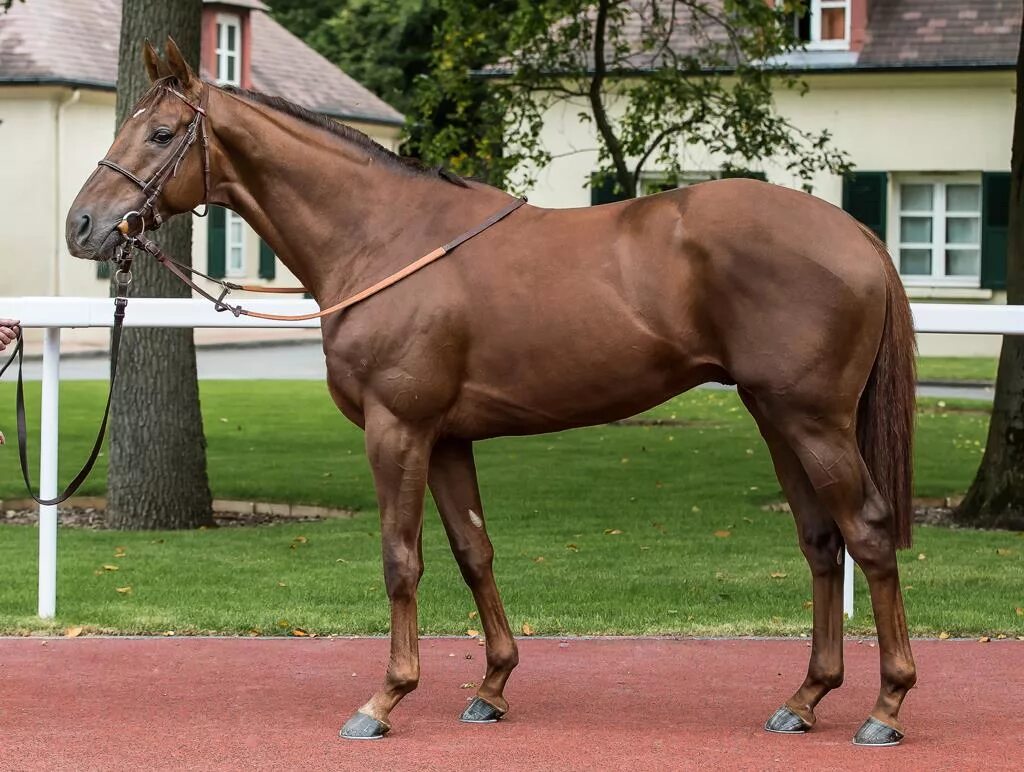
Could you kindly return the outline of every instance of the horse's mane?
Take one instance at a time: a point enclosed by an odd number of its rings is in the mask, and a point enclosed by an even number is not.
[[[378,159],[421,176],[439,177],[452,184],[462,187],[469,187],[464,179],[440,166],[431,167],[414,158],[402,156],[389,150],[364,133],[324,114],[315,112],[283,98],[235,86],[226,85],[216,87],[225,92],[266,106],[329,132],[359,147]],[[153,102],[160,91],[156,86],[177,84],[177,79],[172,76],[154,82],[154,87],[141,98],[135,108],[144,107]]]

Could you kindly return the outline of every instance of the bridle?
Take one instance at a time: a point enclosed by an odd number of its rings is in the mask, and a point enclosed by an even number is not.
[[[202,213],[193,209],[193,214],[202,217],[209,212],[210,171],[209,144],[206,123],[206,109],[208,88],[203,88],[200,99],[201,104],[197,104],[175,89],[167,85],[160,85],[163,90],[173,95],[194,111],[194,116],[188,125],[185,133],[172,153],[151,176],[147,182],[129,170],[106,157],[96,164],[116,171],[140,187],[146,199],[140,208],[125,213],[119,228],[124,236],[140,235],[145,231],[147,213],[151,221],[150,230],[157,230],[162,224],[163,220],[155,204],[168,181],[175,177],[183,160],[191,148],[198,140],[202,149],[204,192]]]

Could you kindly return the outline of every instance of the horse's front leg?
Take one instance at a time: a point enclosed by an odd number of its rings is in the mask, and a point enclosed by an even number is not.
[[[386,588],[391,608],[391,653],[384,685],[342,728],[341,737],[352,739],[379,739],[390,729],[389,715],[400,700],[418,685],[419,667],[416,592],[423,569],[421,543],[424,495],[434,434],[432,427],[413,425],[402,421],[383,408],[368,410],[366,416],[366,448],[375,481],[380,510],[383,563]]]
[[[486,674],[475,698],[462,714],[461,720],[471,723],[488,723],[496,721],[508,711],[508,704],[503,695],[505,684],[518,662],[517,648],[496,586],[492,567],[493,549],[486,530],[473,455],[472,443],[466,440],[442,439],[435,445],[430,466],[429,484],[461,572],[474,597],[486,636]]]

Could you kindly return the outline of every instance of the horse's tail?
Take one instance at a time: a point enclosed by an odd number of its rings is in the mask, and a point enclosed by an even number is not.
[[[875,485],[891,509],[893,518],[892,532],[897,550],[911,547],[913,514],[912,493],[913,464],[912,451],[916,404],[916,342],[910,305],[901,281],[886,247],[874,233],[861,226],[882,260],[886,289],[886,312],[882,336],[874,364],[860,401],[857,426],[859,446]]]

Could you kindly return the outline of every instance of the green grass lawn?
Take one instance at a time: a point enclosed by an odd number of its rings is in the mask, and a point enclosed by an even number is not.
[[[998,362],[996,357],[919,357],[917,363],[918,380],[927,381],[995,381]]]
[[[479,444],[478,459],[490,531],[496,550],[496,574],[514,627],[529,623],[538,634],[798,634],[810,629],[810,583],[790,515],[762,508],[781,498],[766,451],[749,416],[732,393],[701,390],[673,400],[650,414],[688,425],[606,426],[546,436],[497,440]],[[57,620],[51,625],[35,619],[36,528],[0,527],[0,557],[6,577],[0,588],[0,631],[48,630],[83,624],[89,631],[146,632],[287,633],[297,627],[315,633],[385,633],[388,625],[374,497],[360,433],[336,412],[322,384],[305,382],[203,382],[202,391],[212,485],[217,497],[328,504],[361,510],[355,519],[254,528],[151,533],[116,533],[61,529]],[[1024,537],[1013,533],[959,531],[918,527],[915,548],[901,557],[910,626],[916,634],[1024,634],[1024,554]],[[924,402],[918,437],[918,494],[942,497],[965,489],[978,463],[988,417],[982,405]],[[424,531],[425,574],[420,593],[420,625],[424,633],[461,633],[480,624],[468,618],[473,603],[459,576],[431,503]],[[66,382],[62,390],[62,468],[68,476],[86,455],[102,404],[103,384]],[[0,449],[0,498],[22,496],[13,447]],[[861,633],[872,630],[865,586],[859,576],[857,612],[848,629]],[[3,425],[12,430],[12,388],[0,384]],[[84,493],[103,494],[103,473],[96,472]]]

